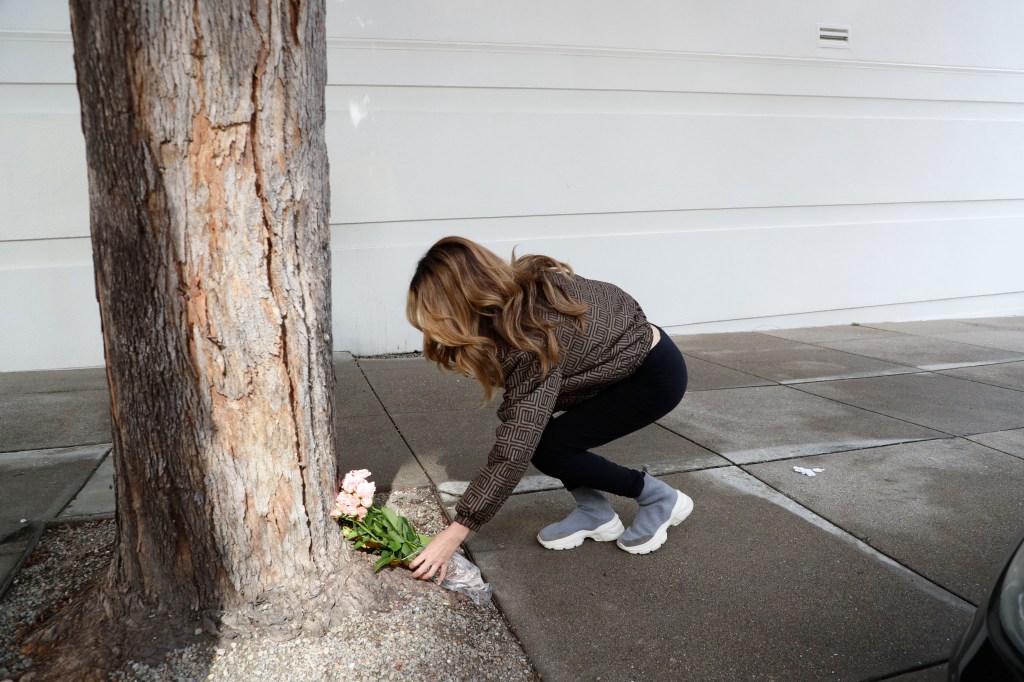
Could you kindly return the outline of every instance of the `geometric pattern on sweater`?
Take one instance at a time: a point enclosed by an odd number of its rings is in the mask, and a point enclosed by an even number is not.
[[[552,413],[570,407],[599,393],[607,387],[629,376],[640,366],[650,350],[653,334],[643,310],[631,296],[615,285],[574,275],[570,278],[554,273],[545,275],[573,300],[588,304],[583,332],[578,331],[573,319],[550,309],[544,318],[556,324],[555,333],[559,346],[559,358],[546,377],[541,375],[540,364],[534,355],[499,342],[497,352],[504,380],[504,397],[497,414],[501,422],[486,464],[474,477],[456,508],[456,521],[475,531],[491,519],[509,497],[526,470]]]

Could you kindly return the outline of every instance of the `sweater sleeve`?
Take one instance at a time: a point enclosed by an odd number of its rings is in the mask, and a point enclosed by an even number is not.
[[[489,454],[487,463],[474,477],[456,508],[456,521],[475,531],[490,520],[511,494],[527,467],[554,409],[561,385],[561,369],[555,364],[547,376],[542,378],[539,363],[534,355],[518,350],[510,359],[510,371],[505,372],[505,395],[497,414],[502,423],[496,431],[496,441]]]

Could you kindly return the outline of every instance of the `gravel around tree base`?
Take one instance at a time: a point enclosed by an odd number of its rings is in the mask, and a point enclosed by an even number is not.
[[[352,616],[321,638],[300,638],[280,643],[264,637],[223,640],[210,636],[203,642],[169,652],[161,662],[131,662],[109,676],[111,680],[309,681],[450,680],[535,680],[539,678],[499,612],[491,602],[479,607],[466,598],[438,588],[428,590],[417,584],[408,589],[398,586],[389,611]],[[49,529],[0,604],[0,638],[6,642],[100,577],[110,560],[113,540],[113,521]],[[376,501],[408,517],[419,532],[432,535],[444,527],[444,519],[430,489],[420,488],[379,495]],[[30,672],[31,661],[9,650],[0,653],[0,681]]]
[[[32,660],[21,655],[12,645],[15,638],[26,632],[63,606],[95,582],[110,564],[115,533],[115,523],[109,520],[79,525],[66,525],[48,529],[43,535],[27,561],[19,571],[0,604],[0,680],[8,680],[25,672],[32,666]]]

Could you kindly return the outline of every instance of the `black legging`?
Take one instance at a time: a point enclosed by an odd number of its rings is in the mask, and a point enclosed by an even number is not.
[[[618,465],[587,450],[610,442],[650,424],[669,412],[681,401],[687,385],[687,372],[685,362],[680,352],[665,332],[661,330],[661,339],[649,353],[642,364],[632,375],[610,386],[597,395],[571,408],[548,423],[531,462],[543,473],[561,480],[568,490],[583,486],[631,498],[638,498],[643,488],[643,472]]]

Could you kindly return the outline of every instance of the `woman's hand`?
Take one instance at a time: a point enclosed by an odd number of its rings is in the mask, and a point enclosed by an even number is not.
[[[444,580],[447,573],[448,562],[459,546],[471,532],[469,528],[456,522],[450,525],[443,531],[434,536],[424,549],[410,562],[410,567],[414,572],[412,577],[423,580],[429,580],[439,571],[439,582]]]

